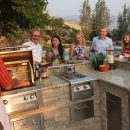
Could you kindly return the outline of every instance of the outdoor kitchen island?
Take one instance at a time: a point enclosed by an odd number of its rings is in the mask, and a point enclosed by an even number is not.
[[[43,83],[43,89],[42,87],[43,95],[43,107],[37,110],[33,110],[28,112],[24,112],[19,115],[22,116],[29,115],[37,113],[43,113],[44,117],[44,124],[45,130],[130,130],[130,101],[129,103],[130,96],[129,91],[130,93],[130,74],[129,69],[127,66],[127,70],[121,66],[117,65],[117,69],[106,72],[101,72],[94,70],[91,66],[90,62],[88,61],[89,62],[79,63],[74,65],[77,72],[79,72],[92,77],[93,79],[92,84],[93,90],[93,94],[90,96],[83,98],[75,100],[71,100],[70,93],[70,85],[67,81],[53,74],[56,72],[63,70],[64,65],[54,66],[50,67],[49,70],[49,78],[42,81]],[[78,121],[73,120],[72,116],[76,118],[76,113],[82,116]],[[11,114],[10,118],[18,117],[20,116],[16,114]],[[84,113],[86,113],[89,115],[84,117],[82,117]],[[77,109],[73,111],[72,112],[73,108]],[[84,104],[82,105],[81,103],[85,103],[85,106]],[[113,108],[111,111],[111,107]],[[112,112],[114,111],[115,113]]]

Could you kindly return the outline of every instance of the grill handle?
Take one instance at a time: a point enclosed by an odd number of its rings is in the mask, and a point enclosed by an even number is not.
[[[88,107],[89,106],[85,105],[81,107],[75,107],[73,108],[79,110],[83,109],[88,108]]]
[[[31,122],[27,124],[21,123],[20,125],[21,127],[26,126],[30,126],[35,124],[35,120],[32,120]]]
[[[90,90],[89,92],[87,92],[81,93],[84,95],[91,94]]]
[[[113,103],[117,103],[119,102],[107,97],[107,100],[111,101]]]

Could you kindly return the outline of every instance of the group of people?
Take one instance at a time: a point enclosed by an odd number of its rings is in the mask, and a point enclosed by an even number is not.
[[[113,50],[113,45],[112,38],[111,40],[108,36],[107,38],[108,30],[107,28],[101,28],[99,31],[99,35],[93,38],[92,42],[90,46],[91,47],[86,46],[86,42],[82,34],[81,33],[77,33],[75,37],[75,44],[70,46],[69,50],[69,59],[72,60],[83,60],[87,59],[90,55],[91,53],[100,54],[100,53],[105,54],[107,50]],[[54,62],[56,60],[60,60],[60,61],[64,60],[64,49],[61,40],[59,36],[53,36],[51,39],[51,46],[50,48],[46,50],[46,60],[50,62]],[[41,35],[39,31],[38,30],[34,30],[33,32],[32,30],[30,41],[23,44],[23,46],[25,46],[29,47],[27,48],[32,50],[33,56],[34,64],[38,64],[42,62],[43,53],[42,48],[39,42],[40,42],[40,37]],[[2,88],[8,90],[18,86],[19,82],[15,79],[12,79],[10,75],[9,75],[5,65],[1,58],[0,59],[0,88]],[[5,111],[4,106],[1,99],[0,100],[0,107],[1,111],[0,118],[0,127],[2,130],[2,125],[4,130],[11,130],[10,127],[8,117]],[[123,35],[122,40],[122,49],[123,53],[127,56],[130,56],[130,33],[127,33]]]
[[[92,39],[92,44],[89,49],[88,45],[87,47],[86,41],[82,34],[81,33],[77,33],[75,37],[75,44],[71,45],[69,49],[69,59],[72,60],[83,60],[87,59],[90,55],[90,52],[95,53],[97,54],[102,53],[104,54],[106,50],[112,49],[113,48],[113,44],[111,39],[107,37],[108,30],[106,29],[108,28],[101,28],[99,32],[99,36],[96,37]],[[46,61],[53,62],[57,60],[59,61],[63,61],[64,59],[64,50],[60,37],[55,35],[51,39],[51,46],[50,48],[46,50],[46,54],[43,55],[46,55]],[[43,54],[42,48],[39,43],[40,36],[40,32],[36,30],[32,32],[31,35],[30,41],[23,44],[24,45],[29,46],[29,49],[32,49],[34,62],[35,64],[40,63],[42,62],[42,58]]]
[[[77,33],[75,36],[75,44],[72,44],[69,49],[69,59],[72,60],[84,60],[91,56],[92,53],[97,54],[106,54],[106,51],[113,50],[113,43],[112,39],[107,36],[108,34],[108,29],[104,27],[99,29],[99,35],[93,38],[90,46],[87,46],[86,40],[85,39],[81,33]],[[56,35],[51,38],[51,47],[48,49],[46,49],[46,54],[43,54],[42,48],[40,44],[39,45],[40,37],[40,33],[38,30],[34,30],[33,32],[32,30],[30,41],[23,44],[23,45],[30,46],[27,48],[32,49],[34,62],[35,64],[40,63],[42,62],[43,56],[44,55],[45,57],[43,58],[47,60],[45,61],[51,62],[58,61],[59,64],[59,62],[64,60],[64,54],[65,52],[63,47],[62,42],[59,36],[56,36]],[[127,57],[130,53],[130,34],[128,33],[127,33],[123,35],[122,40],[122,51]]]
[[[113,50],[113,43],[112,39],[107,36],[108,34],[108,29],[104,27],[99,30],[99,35],[93,38],[90,46],[87,46],[87,44],[85,39],[81,33],[77,33],[75,36],[75,44],[72,44],[69,49],[69,59],[72,60],[84,60],[91,56],[92,53],[97,54],[106,54],[106,51]],[[46,54],[43,54],[47,56],[43,58],[47,60],[45,61],[53,62],[57,60],[59,61],[63,61],[64,59],[64,54],[65,52],[60,37],[55,35],[51,39],[51,46],[50,48],[46,50]],[[42,48],[39,43],[40,36],[40,32],[36,30],[31,33],[31,37],[29,42],[22,44],[25,45],[30,46],[30,49],[32,49],[33,53],[34,62],[37,64],[42,62],[43,53]],[[127,33],[123,35],[122,40],[122,51],[127,57],[130,53],[130,34],[128,33]]]

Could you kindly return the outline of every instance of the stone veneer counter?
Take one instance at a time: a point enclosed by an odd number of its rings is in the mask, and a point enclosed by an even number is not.
[[[111,83],[123,89],[129,90],[130,92],[130,71],[127,69],[122,68],[118,68],[114,70],[110,70],[106,72],[101,72],[93,69],[91,66],[90,62],[83,62],[85,63],[73,64],[74,66],[75,64],[76,70],[80,73],[82,73],[86,75],[90,76],[94,79],[99,80],[103,80],[103,81]],[[69,83],[64,80],[60,78],[53,74],[55,73],[53,72],[52,71],[50,75],[49,73],[49,78],[42,81],[44,85],[43,84],[44,88],[43,86],[44,89],[49,87],[50,88],[60,87],[61,86],[66,85]],[[55,68],[56,69],[60,68],[62,70],[64,66],[62,64],[62,68],[61,66],[53,67],[50,68],[51,70]]]
[[[43,83],[43,87],[44,89],[53,88],[65,86],[69,84],[69,83],[64,80],[60,78],[55,75],[50,75],[49,78],[47,78],[42,81]]]

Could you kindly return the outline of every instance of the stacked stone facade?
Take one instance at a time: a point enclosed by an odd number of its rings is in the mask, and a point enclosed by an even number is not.
[[[100,92],[98,86],[98,82],[96,81],[93,82],[94,94],[92,97],[88,98],[84,98],[74,101],[70,100],[70,90],[69,85],[65,86],[57,87],[58,88],[43,89],[43,93],[44,109],[44,116],[45,126],[45,130],[101,130],[100,113]],[[79,121],[74,121],[76,122],[71,121],[70,111],[70,107],[74,104],[86,101],[88,101],[89,100],[93,100],[94,102],[94,117],[93,117]]]
[[[106,94],[109,93],[121,98],[121,102],[122,114],[122,130],[129,130],[130,128],[129,120],[130,122],[129,115],[129,95],[127,90],[124,90],[119,88],[112,84],[101,81],[100,82],[100,87],[101,97],[100,95],[101,99],[101,105],[100,103],[101,109],[101,118],[102,126],[102,130],[107,130],[107,111],[106,98]]]

